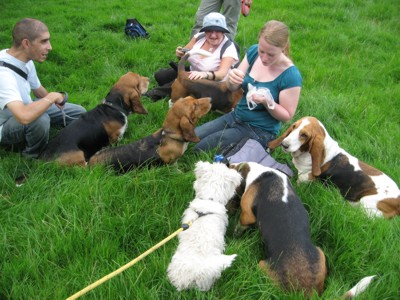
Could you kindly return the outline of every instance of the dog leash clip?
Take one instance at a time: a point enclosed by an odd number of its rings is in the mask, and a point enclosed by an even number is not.
[[[59,104],[60,108],[62,114],[64,127],[66,127],[66,115],[64,110],[64,106],[68,100],[68,93],[66,92],[61,91],[57,92],[60,93],[64,95],[64,99],[62,103]]]
[[[188,229],[192,224],[192,222],[187,222],[189,223],[183,223],[181,226],[181,227],[183,230],[184,231]]]

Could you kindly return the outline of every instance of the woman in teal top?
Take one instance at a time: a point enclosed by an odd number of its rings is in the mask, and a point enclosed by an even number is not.
[[[206,151],[216,148],[223,150],[236,144],[244,138],[251,138],[260,142],[263,147],[267,147],[267,143],[272,140],[278,135],[282,121],[289,121],[295,114],[300,96],[302,81],[300,72],[289,57],[290,49],[289,34],[287,26],[281,22],[272,20],[266,23],[260,31],[258,43],[250,47],[245,57],[237,69],[230,70],[228,81],[229,89],[233,91],[242,88],[244,92],[243,97],[237,106],[235,110],[203,125],[196,128],[195,132],[201,140],[193,149]]]

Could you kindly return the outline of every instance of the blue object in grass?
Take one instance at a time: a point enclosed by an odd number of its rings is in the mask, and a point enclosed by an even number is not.
[[[214,157],[214,162],[218,162],[219,163],[223,161],[224,160],[224,156],[220,154],[216,154]]]

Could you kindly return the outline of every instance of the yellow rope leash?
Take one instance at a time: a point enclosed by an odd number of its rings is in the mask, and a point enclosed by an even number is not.
[[[71,300],[76,299],[91,290],[100,285],[106,281],[121,273],[138,262],[139,261],[166,243],[180,233],[180,232],[185,230],[189,228],[192,224],[191,222],[187,222],[189,223],[182,224],[180,229],[179,229],[166,238],[161,241],[157,244],[142,254],[125,265],[121,267],[115,271],[107,275],[86,287],[68,298],[67,299],[67,300]]]

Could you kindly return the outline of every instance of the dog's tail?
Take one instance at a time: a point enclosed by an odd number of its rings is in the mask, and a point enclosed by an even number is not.
[[[187,51],[181,58],[178,64],[178,72],[183,71],[185,71],[185,64],[189,56],[196,55],[201,55],[206,56],[208,57],[212,55],[211,53],[202,49],[194,49]]]
[[[355,297],[362,293],[362,292],[366,290],[366,289],[370,284],[376,275],[371,275],[373,276],[369,276],[365,277],[362,279],[353,287],[343,295],[343,298],[346,299],[350,299]]]

